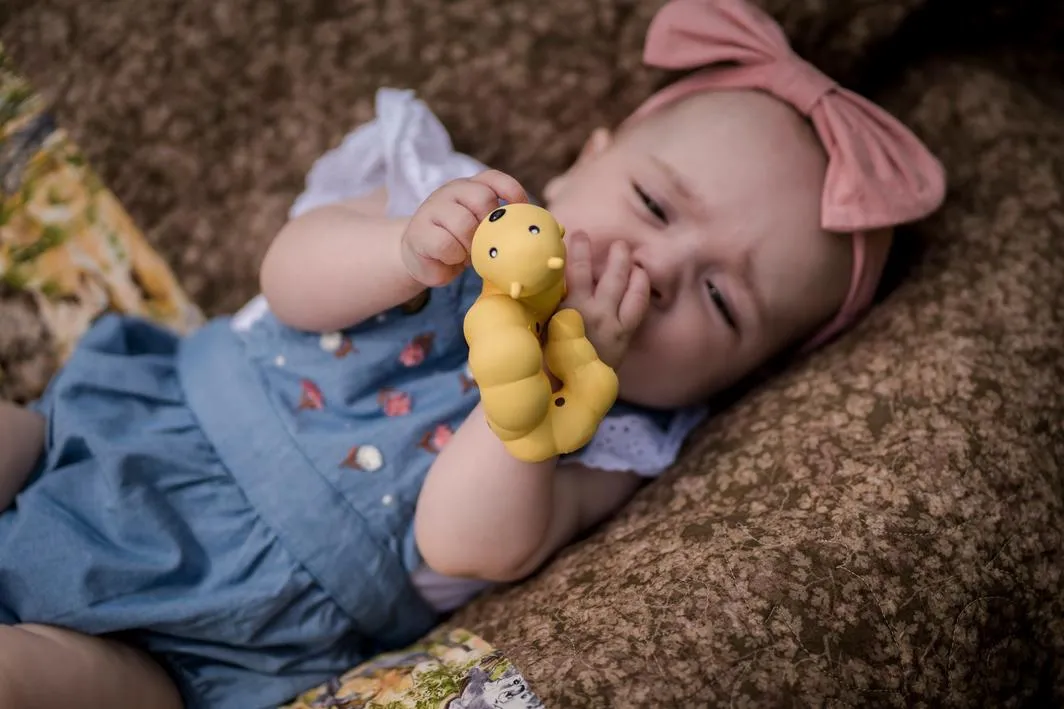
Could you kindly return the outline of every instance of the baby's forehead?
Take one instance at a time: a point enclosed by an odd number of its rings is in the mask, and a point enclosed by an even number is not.
[[[637,120],[626,132],[633,143],[664,158],[681,162],[681,167],[735,170],[745,165],[759,171],[765,166],[772,166],[774,175],[784,181],[801,177],[808,180],[810,172],[822,172],[826,163],[825,153],[811,125],[789,105],[763,92],[752,90],[724,90],[695,93]]]
[[[811,126],[793,108],[766,94],[754,91],[717,91],[700,93],[661,109],[627,128],[620,140],[638,172],[639,163],[663,163],[677,174],[688,192],[696,195],[718,223],[735,222],[744,229],[776,230],[790,223],[800,223],[811,228],[819,228],[819,212],[827,158]]]

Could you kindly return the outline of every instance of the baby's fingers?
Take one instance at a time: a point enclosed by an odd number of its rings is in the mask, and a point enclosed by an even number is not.
[[[631,270],[631,259],[629,247],[622,241],[615,241],[610,246],[605,269],[596,288],[595,298],[604,303],[613,304],[611,310],[618,307],[628,287]]]
[[[456,265],[466,262],[472,233],[476,229],[478,222],[474,215],[462,205],[456,202],[442,203],[434,209],[432,215],[432,229],[431,236],[433,243],[430,249],[434,258],[447,265]]]
[[[473,233],[480,222],[499,206],[498,196],[491,188],[472,179],[454,181],[446,186],[446,195],[441,195],[449,205],[459,207],[465,210],[469,218],[471,226],[454,235],[460,237],[467,249],[471,243]]]
[[[497,197],[510,203],[528,202],[527,193],[518,181],[510,175],[497,170],[486,170],[471,178],[471,182],[488,186]],[[487,215],[483,214],[481,218]]]
[[[567,250],[566,277],[566,285],[569,298],[588,299],[593,295],[593,281],[590,242],[584,233],[574,233],[570,239],[570,243]]]
[[[618,319],[624,332],[632,333],[639,325],[649,309],[651,288],[649,277],[646,271],[639,267],[634,267],[632,271],[627,288],[621,300],[618,310]]]

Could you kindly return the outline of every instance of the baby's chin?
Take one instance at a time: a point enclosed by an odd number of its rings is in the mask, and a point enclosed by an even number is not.
[[[657,384],[658,376],[649,376],[644,372],[632,373],[629,367],[622,365],[618,371],[619,384],[618,399],[628,404],[649,409],[669,411],[679,409],[697,403],[690,394],[677,395]]]

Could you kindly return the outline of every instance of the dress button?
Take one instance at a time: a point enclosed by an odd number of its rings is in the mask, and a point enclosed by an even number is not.
[[[382,497],[381,503],[387,506],[391,506],[394,502],[394,498],[391,494],[387,494]]]

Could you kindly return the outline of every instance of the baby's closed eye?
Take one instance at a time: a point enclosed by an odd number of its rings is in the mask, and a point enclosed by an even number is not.
[[[712,280],[707,280],[706,285],[710,298],[714,306],[720,313],[729,327],[735,332],[739,331],[738,323],[733,311],[724,295]]]
[[[648,212],[655,218],[663,224],[668,224],[669,221],[667,211],[637,183],[633,181],[632,186],[638,197]]]

